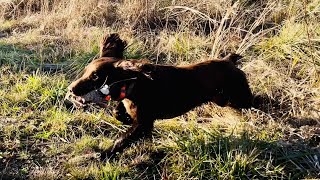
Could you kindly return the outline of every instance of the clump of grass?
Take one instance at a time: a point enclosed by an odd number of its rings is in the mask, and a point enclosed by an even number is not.
[[[115,167],[115,166],[108,163],[106,165],[102,166],[99,172],[99,177],[97,178],[102,179],[119,179],[125,175],[127,173],[128,169],[125,167]]]
[[[84,151],[88,148],[92,148],[96,146],[97,146],[97,141],[93,138],[89,136],[82,136],[81,139],[80,139],[76,142],[74,147],[76,151],[80,152],[83,151]]]
[[[264,160],[258,157],[264,152],[260,149],[263,144],[244,135],[239,138],[235,137],[232,135],[223,135],[215,131],[207,132],[191,130],[181,137],[176,137],[177,149],[173,151],[168,150],[169,154],[165,164],[170,164],[170,169],[166,170],[170,178],[201,178],[210,177],[219,179],[222,178],[234,179],[241,178],[253,178],[264,177],[275,178],[280,177],[284,174],[283,167],[273,165],[273,159]]]
[[[26,111],[32,109],[32,110],[37,109],[47,109],[52,106],[57,104],[64,97],[66,88],[67,82],[61,75],[57,75],[54,79],[48,75],[42,74],[39,72],[35,72],[32,74],[21,74],[17,76],[21,78],[14,82],[10,81],[3,85],[5,88],[3,92],[1,99],[3,103],[0,105],[7,106],[19,106],[22,110]],[[2,111],[8,110],[3,107]],[[8,76],[11,77],[10,73]],[[7,113],[11,113],[10,111]]]
[[[253,62],[246,67],[250,75],[259,73],[260,76],[253,75],[254,78],[250,81],[255,84],[253,87],[258,94],[267,94],[270,98],[277,99],[280,103],[284,105],[286,104],[291,106],[290,109],[286,109],[291,115],[298,116],[310,112],[309,104],[311,103],[313,107],[317,106],[318,108],[319,101],[314,99],[314,97],[318,97],[320,93],[318,80],[319,78],[318,72],[320,68],[317,58],[317,40],[318,34],[314,32],[320,28],[316,25],[310,25],[307,30],[304,22],[294,22],[290,20],[286,22],[280,30],[278,35],[269,38],[259,44],[255,48],[260,52],[260,56],[263,61],[257,61]]]
[[[124,167],[119,166],[121,165],[115,166],[116,165],[109,163],[107,163],[104,165],[90,164],[90,165],[86,167],[72,168],[71,169],[69,174],[68,175],[70,179],[107,179],[105,180],[112,179],[120,179],[125,176],[126,172],[127,174],[127,169]]]
[[[317,39],[319,35],[315,32],[320,29],[317,24],[312,24],[307,30],[303,23],[299,22],[287,21],[281,29],[278,35],[268,39],[268,40],[262,42],[257,48],[264,54],[269,54],[268,59],[274,61],[279,67],[283,67],[289,70],[288,75],[302,78],[306,75],[312,75],[313,71],[319,68],[319,63],[316,57],[317,56],[317,46],[313,46],[319,43]],[[306,71],[306,66],[313,68]],[[310,49],[310,46],[314,48]]]

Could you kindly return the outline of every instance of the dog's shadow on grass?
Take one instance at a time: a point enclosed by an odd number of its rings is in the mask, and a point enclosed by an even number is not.
[[[263,94],[261,95],[255,95],[253,101],[253,107],[263,112],[272,116],[279,117],[285,116],[287,112],[290,108],[288,104],[284,103],[282,103],[278,100],[273,98],[271,98],[267,95]]]
[[[255,95],[253,102],[253,106],[254,108],[263,112],[271,117],[275,120],[279,120],[293,128],[299,128],[303,126],[319,126],[320,124],[320,120],[319,118],[315,118],[305,117],[306,118],[300,117],[295,117],[291,115],[289,113],[292,108],[289,103],[283,103],[276,99],[273,99],[266,95],[257,95],[256,97]],[[319,110],[318,113],[320,112]]]
[[[152,178],[161,179],[167,179],[171,176],[176,177],[180,172],[181,178],[185,176],[189,178],[196,177],[204,177],[219,178],[219,173],[224,173],[231,177],[248,179],[255,178],[268,179],[277,177],[287,179],[300,179],[308,176],[313,177],[320,177],[319,168],[317,159],[320,155],[318,150],[307,145],[299,143],[290,143],[279,141],[273,141],[255,140],[248,134],[245,133],[240,136],[212,136],[209,141],[204,141],[197,139],[189,139],[191,136],[181,136],[176,142],[178,147],[165,149],[149,152],[149,159],[138,164],[135,164],[134,168],[137,174],[140,179],[148,179]]]
[[[44,156],[42,152],[41,151],[46,148],[46,143],[43,143],[43,145],[38,146],[37,143],[32,141],[33,140],[28,141],[26,138],[25,140],[21,141],[19,147],[12,147],[15,149],[6,149],[4,146],[3,148],[0,144],[0,179],[5,179],[3,180],[10,179],[25,179],[30,176],[28,174],[30,169],[29,168],[30,166],[34,166],[36,164],[37,168],[39,166],[44,166],[47,164],[48,158]],[[24,151],[28,150],[28,152]]]

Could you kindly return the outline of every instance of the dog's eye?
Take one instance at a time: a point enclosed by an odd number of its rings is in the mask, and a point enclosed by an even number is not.
[[[92,80],[94,81],[98,80],[99,77],[98,76],[96,73],[93,73],[91,77]]]

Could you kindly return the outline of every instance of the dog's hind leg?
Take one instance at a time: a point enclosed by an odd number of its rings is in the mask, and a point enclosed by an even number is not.
[[[218,106],[225,107],[228,103],[229,99],[230,98],[226,96],[228,95],[222,94],[218,94],[220,95],[216,95],[213,99],[213,103],[214,101]]]

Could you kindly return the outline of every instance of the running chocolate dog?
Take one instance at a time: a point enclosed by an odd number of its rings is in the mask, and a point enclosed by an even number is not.
[[[97,92],[102,99],[108,99],[120,101],[116,109],[116,118],[124,123],[133,125],[126,132],[121,134],[114,142],[114,145],[101,154],[104,159],[106,155],[121,151],[131,143],[146,135],[150,134],[155,120],[171,118],[181,115],[202,104],[208,102],[214,102],[220,106],[230,106],[234,108],[251,108],[253,96],[250,89],[244,72],[239,69],[235,66],[236,61],[242,57],[236,54],[231,54],[221,59],[216,59],[185,66],[158,65],[150,63],[148,60],[143,60],[123,59],[123,53],[126,47],[126,42],[120,39],[118,34],[112,34],[103,39],[101,46],[100,58],[94,60],[88,64],[84,70],[82,77],[71,83],[68,89],[68,96],[73,98],[78,104],[83,105],[92,101],[86,99],[85,96],[93,92]],[[94,102],[101,105],[104,102]]]

